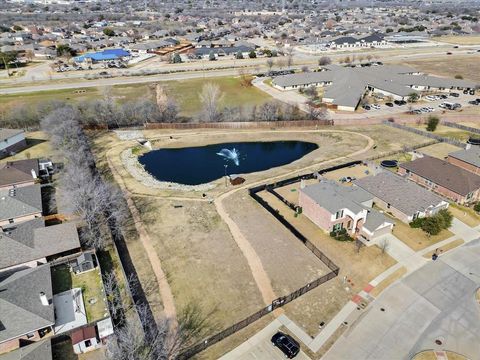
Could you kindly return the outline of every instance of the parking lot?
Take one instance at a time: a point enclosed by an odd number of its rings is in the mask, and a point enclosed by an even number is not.
[[[448,96],[446,99],[442,99],[430,101],[424,97],[416,103],[408,103],[401,106],[395,105],[392,107],[385,106],[385,101],[379,100],[378,102],[379,108],[375,109],[365,110],[366,114],[375,116],[382,115],[392,115],[397,114],[400,112],[407,112],[411,109],[414,110],[418,110],[425,107],[429,107],[433,108],[432,114],[439,113],[443,111],[451,112],[456,110],[450,110],[439,107],[439,105],[445,102],[456,103],[461,105],[461,109],[468,106],[480,106],[478,105],[472,105],[468,102],[480,98],[480,94],[477,93],[473,95],[467,94],[463,94],[463,92],[459,90],[460,91],[451,91],[460,95],[458,97]],[[427,111],[423,111],[420,113],[428,113]]]

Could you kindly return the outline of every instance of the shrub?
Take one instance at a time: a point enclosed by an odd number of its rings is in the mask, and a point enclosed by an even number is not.
[[[427,121],[427,125],[426,130],[430,132],[434,132],[436,129],[439,123],[439,118],[436,116],[429,116],[428,120]]]
[[[336,240],[339,241],[353,241],[353,238],[349,236],[346,229],[344,228],[343,228],[339,230],[334,230],[330,232],[330,236]]]
[[[423,231],[430,235],[436,235],[440,233],[443,228],[444,224],[443,223],[443,218],[440,216],[434,216],[426,218],[425,219],[422,224],[421,227]]]
[[[414,228],[421,228],[424,220],[426,218],[417,218],[408,224],[411,226],[409,227]]]
[[[438,216],[442,218],[443,220],[443,228],[446,229],[452,226],[453,216],[450,211],[446,209],[441,209],[436,216]]]
[[[474,211],[479,212],[480,212],[480,202],[477,202],[474,206]]]

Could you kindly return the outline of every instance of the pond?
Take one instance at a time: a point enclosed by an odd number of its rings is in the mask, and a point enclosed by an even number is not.
[[[223,143],[197,147],[177,148],[168,148],[150,151],[139,157],[139,161],[149,173],[153,175],[158,181],[170,182],[188,185],[198,185],[208,183],[226,175],[245,174],[261,171],[288,164],[317,149],[318,145],[314,143],[298,141],[274,141],[270,142],[241,142]]]

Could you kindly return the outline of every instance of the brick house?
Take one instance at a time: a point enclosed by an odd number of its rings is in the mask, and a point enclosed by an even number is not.
[[[299,204],[302,209],[302,213],[314,223],[322,229],[328,232],[335,230],[346,229],[349,235],[355,238],[359,237],[369,240],[374,240],[383,235],[390,233],[393,227],[394,223],[385,216],[372,208],[373,200],[373,196],[360,188],[342,186],[335,182],[323,180],[319,183],[301,188],[299,194]]]
[[[462,150],[457,151],[449,154],[446,160],[451,164],[460,167],[475,174],[480,175],[480,146],[471,146],[470,148]]]
[[[53,296],[51,279],[50,266],[47,264],[35,268],[31,268],[12,273],[2,274],[0,281],[0,317],[2,326],[0,328],[0,354],[14,350],[44,338],[48,333],[52,331],[55,320],[52,298]]]
[[[399,165],[398,173],[412,181],[457,203],[462,204],[474,203],[480,199],[480,176],[450,163],[446,161],[428,156],[424,156],[413,161],[405,163]]]
[[[355,181],[354,185],[359,187],[368,192],[374,196],[374,204],[383,210],[390,213],[403,222],[408,223],[416,219],[434,215],[442,209],[448,208],[449,203],[434,193],[389,171],[383,171],[376,175],[363,178]]]

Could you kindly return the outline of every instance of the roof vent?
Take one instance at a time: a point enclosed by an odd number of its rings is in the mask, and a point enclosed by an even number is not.
[[[41,302],[43,306],[49,306],[49,301],[45,293],[44,292],[40,292],[39,295]]]

